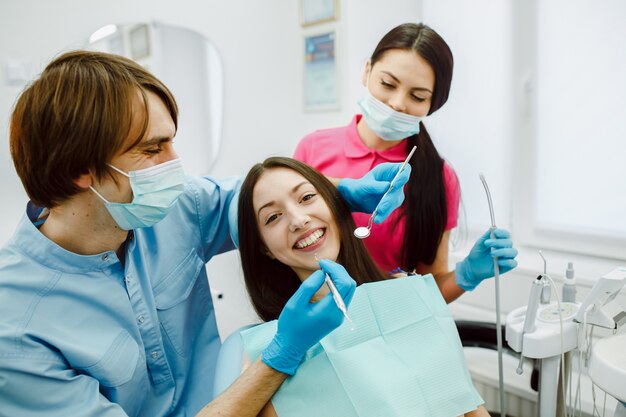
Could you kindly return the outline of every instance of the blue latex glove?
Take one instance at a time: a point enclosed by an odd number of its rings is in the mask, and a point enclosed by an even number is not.
[[[384,163],[378,165],[359,179],[343,178],[338,185],[338,190],[353,212],[373,213],[378,204],[378,211],[373,221],[378,224],[385,220],[393,211],[401,205],[405,198],[403,189],[404,185],[408,182],[411,170],[411,166],[407,164],[404,169],[399,175],[390,193],[381,201],[381,199],[389,187],[390,183],[402,165],[401,163]]]
[[[262,360],[269,366],[285,374],[293,375],[308,349],[314,345],[343,322],[344,316],[335,303],[330,293],[317,303],[310,303],[311,299],[324,283],[325,272],[329,275],[347,306],[351,301],[356,288],[356,283],[342,266],[329,260],[321,260],[319,263],[322,270],[316,271],[304,281],[285,306],[279,317],[277,332],[273,339],[262,353]]]
[[[515,258],[519,252],[514,247],[508,231],[504,229],[494,229],[494,239],[490,238],[491,230],[490,228],[477,240],[467,257],[456,265],[455,275],[457,285],[466,291],[471,291],[485,279],[493,277],[495,275],[493,257],[498,257],[498,264],[500,274],[506,273],[517,266],[517,262]]]

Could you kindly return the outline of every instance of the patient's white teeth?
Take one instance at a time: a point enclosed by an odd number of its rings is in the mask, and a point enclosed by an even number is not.
[[[301,240],[297,242],[295,246],[300,249],[307,247],[316,242],[320,238],[324,235],[324,231],[320,229],[314,232],[306,238]]]

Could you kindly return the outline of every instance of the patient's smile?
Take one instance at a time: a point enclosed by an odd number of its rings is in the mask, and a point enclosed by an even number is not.
[[[294,244],[294,248],[299,249],[305,249],[305,248],[310,250],[315,249],[320,246],[321,242],[321,238],[325,235],[325,229],[321,228],[314,231],[303,238],[299,240]],[[312,249],[311,246],[315,246]]]

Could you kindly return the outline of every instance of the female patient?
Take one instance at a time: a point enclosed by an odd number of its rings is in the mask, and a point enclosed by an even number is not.
[[[286,302],[302,281],[321,267],[343,267],[359,284],[347,314],[355,321],[348,321],[309,351],[295,375],[287,380],[260,415],[267,416],[339,415],[344,416],[436,416],[449,417],[458,415],[489,416],[473,386],[463,360],[462,349],[453,321],[432,276],[414,276],[387,280],[369,256],[362,242],[351,235],[355,227],[348,208],[330,182],[314,169],[294,159],[274,157],[252,167],[242,186],[239,203],[239,241],[245,281],[254,308],[266,323],[242,332],[246,353],[244,364],[258,355]],[[331,296],[324,285],[312,298],[311,303]],[[338,265],[325,260],[337,261]]]

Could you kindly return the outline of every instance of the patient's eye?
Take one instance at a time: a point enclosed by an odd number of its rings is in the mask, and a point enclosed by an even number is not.
[[[315,197],[317,195],[314,193],[306,193],[302,198],[302,200],[303,202],[308,201]]]
[[[266,219],[265,224],[266,225],[267,225],[273,222],[278,218],[278,214],[272,214]]]

